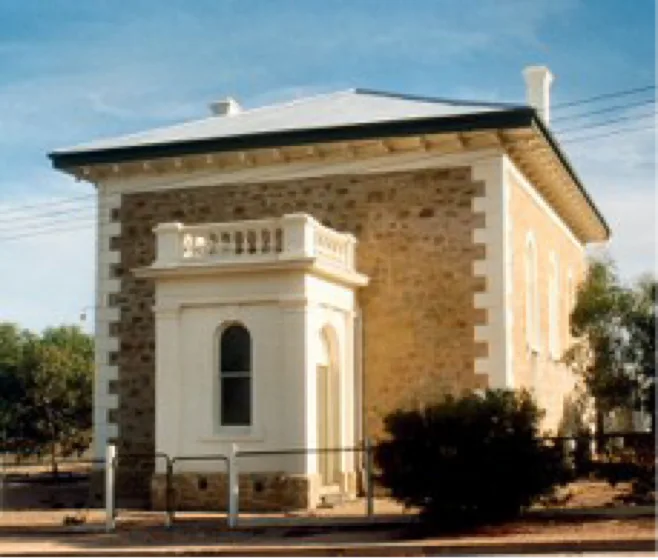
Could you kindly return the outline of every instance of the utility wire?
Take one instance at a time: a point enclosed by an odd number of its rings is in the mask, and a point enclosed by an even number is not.
[[[39,203],[23,205],[3,207],[0,202],[0,215],[5,216],[8,214],[36,208],[51,208],[67,204],[71,202],[83,200],[90,200],[95,198],[96,194],[90,194],[58,199],[45,203]],[[595,102],[600,100],[620,97],[648,91],[655,90],[656,86],[651,85],[622,91],[608,93],[570,102],[553,105],[552,110],[560,109],[582,105]],[[612,111],[623,106],[618,107],[598,110],[587,113],[578,114],[573,116],[560,116],[552,120],[557,121],[575,118],[579,118],[591,114],[597,114]],[[630,104],[625,107],[628,108],[653,102],[652,99],[634,104]]]
[[[107,220],[98,221],[94,216],[76,215],[87,210],[94,210],[94,205],[86,208],[82,208],[51,213],[60,215],[45,219],[42,213],[38,219],[34,216],[28,217],[18,225],[19,231],[15,234],[6,236],[1,234],[12,232],[16,230],[16,224],[12,223],[0,225],[0,242],[33,237],[49,234],[66,233],[77,230],[91,228],[97,224],[104,225],[115,222]],[[560,140],[561,144],[574,144],[604,138],[635,131],[654,128],[654,123],[615,129],[598,134],[570,137]],[[601,126],[628,119],[613,119],[605,123],[600,123],[595,126]],[[473,163],[487,159],[493,156],[487,156],[473,160]],[[596,127],[592,125],[591,127],[581,127],[576,130],[580,130]],[[654,115],[644,115],[644,119]],[[446,155],[459,152],[447,152]],[[25,231],[29,227],[36,228]],[[70,211],[74,216],[67,215]],[[103,210],[102,205],[98,210]]]
[[[92,210],[96,208],[94,204],[88,204],[83,206],[77,206],[65,209],[52,211],[44,211],[33,213],[28,213],[21,216],[17,216],[4,224],[0,224],[0,229],[6,225],[12,225],[11,221],[31,222],[35,220],[47,220],[54,217],[57,218],[62,216],[73,215]],[[0,216],[4,213],[0,210]]]
[[[62,205],[67,205],[75,201],[83,200],[87,200],[94,206],[92,199],[96,199],[97,194],[91,194],[59,199],[50,202],[46,202],[24,205],[2,207],[4,206],[0,202],[0,217],[4,218],[7,214],[20,213],[27,209],[36,208],[40,209],[45,208],[49,209],[43,214],[50,214],[52,208]],[[159,183],[158,186],[172,188],[189,183],[190,177],[186,177],[175,181],[170,180],[165,183]],[[198,175],[194,179],[199,180],[212,177],[217,173],[217,169],[212,170],[207,173]],[[143,192],[139,188],[121,190],[121,194],[129,194]],[[77,203],[78,206],[85,206],[85,203]]]
[[[21,213],[27,210],[45,208],[50,209],[77,201],[94,199],[96,194],[89,194],[57,199],[47,202],[43,202],[31,204],[27,204],[4,206],[0,202],[0,216],[4,217],[8,214]],[[658,90],[658,84],[597,95],[564,103],[558,103],[552,106],[553,109],[565,109],[571,107],[575,107],[607,99],[613,99],[650,91]],[[589,111],[570,116],[567,115],[555,117],[554,122],[577,119],[600,114],[658,103],[658,97],[647,100],[604,108],[593,111]]]
[[[91,207],[90,209],[80,209],[75,214],[71,215],[58,216],[46,218],[35,218],[37,219],[28,218],[14,222],[7,222],[0,224],[0,235],[9,232],[23,231],[23,229],[38,228],[54,225],[68,224],[82,220],[89,219],[96,220],[96,214]]]
[[[70,219],[58,220],[55,222],[49,222],[36,229],[27,231],[20,231],[14,235],[4,236],[0,236],[0,242],[34,237],[51,234],[63,234],[84,229],[94,228],[97,225],[106,225],[114,222],[107,220],[98,221],[92,217],[87,218],[83,217],[79,217],[74,223],[68,223]],[[598,139],[610,137],[635,131],[645,130],[654,128],[654,123],[639,125],[619,129],[615,129],[597,134],[567,138],[560,141],[560,144],[567,144],[571,145]],[[488,155],[471,161],[473,163],[479,161],[483,161],[495,156]],[[458,151],[445,153],[445,155],[449,155],[453,153],[461,153]]]
[[[559,142],[562,144],[570,144],[604,138],[635,131],[646,130],[655,128],[655,123],[642,125],[614,130],[598,134],[588,135],[580,137],[568,138]]]
[[[553,118],[551,119],[551,123],[568,120],[573,120],[606,113],[618,110],[625,110],[650,104],[655,104],[654,98],[633,103],[608,107],[592,111],[588,111],[583,113],[578,113],[574,115],[564,116]]]
[[[83,229],[93,229],[96,224],[96,220],[92,220],[88,222],[77,222],[74,224],[69,224],[64,228],[62,223],[57,226],[47,227],[38,229],[31,231],[23,232],[13,235],[0,237],[0,242],[7,241],[11,241],[20,239],[31,238],[49,234],[63,234]]]
[[[78,222],[72,224],[62,223],[58,223],[51,226],[47,224],[42,228],[25,231],[20,230],[14,235],[4,236],[0,236],[0,242],[21,239],[56,233],[66,233],[84,228],[89,228],[95,225],[106,225],[117,222],[110,220],[94,220],[91,217],[91,221],[87,224],[77,226]],[[471,160],[472,163],[489,160],[498,157],[497,154],[486,154],[481,157]],[[463,153],[461,149],[442,153],[441,155],[450,155]]]
[[[87,200],[95,198],[96,194],[90,194],[88,195],[82,195],[64,198],[57,198],[51,201],[22,205],[11,205],[3,207],[3,203],[0,203],[0,213],[4,214],[18,212],[20,213],[26,210],[37,208],[39,209],[47,207],[50,208],[67,205],[72,202],[87,199]]]
[[[12,215],[21,214],[28,210],[37,209],[37,212],[22,216],[15,216],[13,220],[22,220],[21,228],[26,221],[30,224],[40,219],[47,220],[45,224],[35,224],[44,226],[57,225],[62,225],[69,219],[61,219],[60,216],[73,215],[95,208],[94,201],[96,194],[89,194],[57,199],[47,202],[29,204],[5,207],[0,206],[0,216],[11,219]],[[553,105],[555,109],[578,106],[606,99],[621,97],[651,90],[655,90],[655,86],[646,86],[627,90],[603,94],[571,102]],[[637,102],[609,107],[570,116],[561,116],[552,120],[556,121],[573,119],[646,105],[655,102],[652,100],[645,100]],[[629,120],[646,118],[655,114],[649,115],[630,115],[577,127],[573,127],[556,131],[560,134],[600,127]],[[640,127],[628,128],[614,132],[562,140],[562,143],[574,143],[578,140],[586,140],[605,137],[625,132],[649,127],[644,126]],[[7,224],[10,228],[14,229],[14,224]],[[176,186],[176,181],[167,186]],[[183,179],[180,183],[185,183],[189,179]],[[0,241],[8,239],[0,236]],[[217,171],[212,171],[208,176],[212,175]],[[4,228],[0,226],[0,234]]]
[[[577,126],[564,129],[560,129],[556,131],[559,134],[565,134],[570,132],[587,130],[604,126],[608,126],[616,123],[653,117],[657,114],[655,110],[651,113],[639,115],[632,115],[615,118],[604,121],[582,126]]]
[[[604,99],[621,97],[647,91],[655,90],[656,86],[652,85],[621,91],[608,93],[570,102],[553,105],[553,109],[557,109],[582,105],[592,103]]]

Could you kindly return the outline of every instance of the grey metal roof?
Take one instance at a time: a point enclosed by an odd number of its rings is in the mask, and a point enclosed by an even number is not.
[[[521,105],[464,101],[404,95],[364,89],[352,89],[298,99],[292,102],[270,105],[243,111],[235,115],[219,116],[214,115],[201,119],[127,135],[90,142],[52,152],[53,157],[94,152],[176,144],[215,139],[225,139],[264,134],[284,133],[291,131],[313,130],[420,119],[450,117],[505,111],[528,107]]]
[[[609,227],[591,199],[557,141],[533,108],[528,105],[457,100],[406,95],[365,89],[351,89],[303,98],[287,103],[275,104],[224,116],[214,115],[202,119],[118,137],[100,140],[54,151],[48,154],[55,168],[69,170],[77,166],[112,163],[212,152],[313,144],[313,143],[413,135],[503,128],[507,129],[533,127],[546,139],[609,234]]]

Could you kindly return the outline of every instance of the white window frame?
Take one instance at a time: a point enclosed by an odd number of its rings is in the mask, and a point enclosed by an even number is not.
[[[216,391],[215,422],[216,430],[221,434],[240,436],[252,434],[255,425],[254,386],[254,342],[252,332],[246,325],[239,321],[233,321],[222,324],[217,331],[216,340],[216,355],[214,373],[216,381]],[[250,380],[249,410],[250,414],[250,423],[242,425],[222,424],[222,401],[223,379],[246,378]],[[222,361],[222,339],[225,332],[232,327],[241,327],[248,333],[250,345],[249,347],[250,357],[251,371],[238,371],[224,372],[221,367]]]
[[[576,296],[573,271],[569,266],[567,273],[567,281],[565,301],[566,311],[565,319],[566,331],[566,336],[571,337],[571,315],[574,309],[576,301]]]
[[[560,354],[561,350],[560,329],[561,325],[560,316],[559,261],[555,252],[551,252],[549,259],[549,276],[548,293],[549,337],[549,348],[551,357],[555,360],[559,360],[561,356]]]
[[[537,246],[533,232],[527,232],[524,255],[525,275],[525,314],[526,322],[525,327],[527,348],[532,353],[539,353],[540,348],[540,326],[538,284],[537,263]]]

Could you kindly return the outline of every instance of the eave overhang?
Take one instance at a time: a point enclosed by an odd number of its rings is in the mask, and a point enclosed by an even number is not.
[[[203,139],[159,144],[139,145],[123,148],[82,151],[60,152],[55,151],[49,154],[54,167],[61,170],[99,164],[117,163],[220,152],[311,145],[321,143],[376,139],[384,137],[400,137],[439,133],[460,132],[504,128],[518,128],[530,126],[535,115],[535,111],[529,107],[504,111],[496,111],[447,117],[438,117],[400,120],[313,129],[292,130],[244,135],[232,137]]]
[[[215,164],[215,156],[232,155],[245,165],[254,165],[257,159],[256,154],[276,152],[280,160],[283,154],[292,155],[296,149],[317,155],[316,147],[381,145],[385,151],[390,150],[390,144],[398,139],[405,142],[421,139],[417,149],[429,149],[427,139],[437,140],[436,149],[445,149],[442,140],[451,138],[458,144],[460,151],[490,147],[497,147],[503,149],[536,186],[549,203],[556,206],[576,235],[584,243],[606,241],[610,236],[610,228],[587,192],[557,140],[531,107],[455,116],[410,119],[325,128],[281,131],[222,138],[216,138],[86,151],[52,152],[49,156],[54,167],[83,178],[91,178],[90,169],[115,169],[139,166],[146,172],[150,172],[162,162],[174,162],[174,167],[181,169],[183,161],[206,158],[208,165]],[[566,182],[571,185],[568,199],[556,194],[558,188],[549,184]],[[583,200],[589,217],[579,216]],[[577,208],[569,208],[573,201]]]

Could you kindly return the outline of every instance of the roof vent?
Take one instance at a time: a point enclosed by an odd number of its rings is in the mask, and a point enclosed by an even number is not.
[[[529,66],[524,69],[523,73],[526,83],[526,96],[528,104],[534,108],[548,126],[550,119],[550,87],[554,78],[549,69],[544,66]]]
[[[228,97],[224,99],[210,103],[210,107],[211,111],[214,116],[230,116],[238,114],[242,112],[242,108],[234,98]]]

